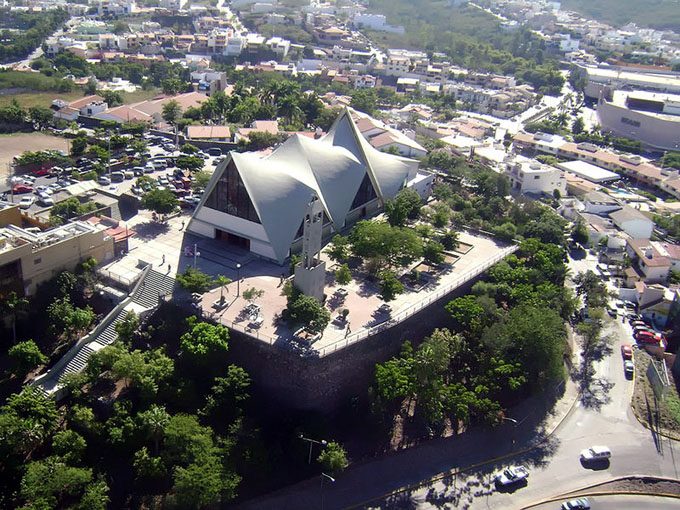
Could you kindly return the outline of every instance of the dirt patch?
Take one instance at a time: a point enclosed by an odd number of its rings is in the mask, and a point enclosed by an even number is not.
[[[68,151],[68,141],[64,138],[36,132],[37,133],[19,133],[0,136],[0,179],[9,175],[8,163],[10,163],[14,157],[21,154],[25,151],[36,151],[50,149]]]
[[[635,365],[635,383],[632,401],[633,410],[642,424],[651,429],[653,424],[654,430],[666,436],[680,440],[680,435],[677,431],[680,427],[680,401],[672,373],[669,371],[671,385],[668,389],[665,400],[659,405],[658,422],[653,391],[646,374],[647,368],[652,359],[652,355],[641,349],[635,351],[634,361]]]
[[[662,480],[651,478],[627,478],[601,484],[586,491],[579,492],[580,495],[585,495],[593,493],[602,492],[649,493],[662,494],[671,494],[680,496],[680,481]]]

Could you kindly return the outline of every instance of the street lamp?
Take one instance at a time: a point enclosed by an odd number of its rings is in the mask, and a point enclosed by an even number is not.
[[[241,264],[239,263],[238,262],[236,266],[237,270],[237,297],[241,296],[240,295],[240,272]]]
[[[200,254],[197,250],[197,243],[195,243],[194,246],[193,255],[194,253],[194,261],[193,265],[195,269],[197,266],[197,257],[201,255]]]
[[[334,478],[327,474],[322,472],[320,477],[321,479],[320,485],[321,505],[321,510],[325,509],[324,508],[324,492],[323,494],[324,479],[328,479],[330,482],[335,483],[336,481]]]
[[[308,464],[311,464],[312,452],[313,444],[319,444],[324,446],[328,444],[326,440],[320,440],[320,441],[304,437],[303,435],[298,436],[301,440],[309,442],[309,449]]]
[[[503,416],[501,419],[504,421],[509,421],[515,424],[516,426],[518,423],[519,422],[515,419]]]

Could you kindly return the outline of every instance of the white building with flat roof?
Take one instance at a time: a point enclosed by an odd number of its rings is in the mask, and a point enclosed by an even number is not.
[[[620,175],[592,164],[579,160],[573,160],[575,161],[561,162],[556,164],[555,166],[565,171],[569,172],[585,179],[591,182],[599,183],[615,181],[620,179]]]

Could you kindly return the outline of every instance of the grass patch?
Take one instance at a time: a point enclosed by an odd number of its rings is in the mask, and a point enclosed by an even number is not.
[[[123,99],[126,104],[134,103],[154,98],[163,92],[160,89],[144,90],[139,89],[134,92],[123,92]]]
[[[665,400],[663,405],[666,409],[671,418],[675,421],[676,426],[680,426],[680,400],[676,394],[670,391]]]
[[[83,93],[80,89],[69,93],[45,92],[40,92],[16,94],[0,96],[0,107],[3,107],[11,103],[13,99],[16,99],[23,108],[28,108],[36,106],[50,107],[54,99],[61,99],[68,102],[73,101],[83,96]]]

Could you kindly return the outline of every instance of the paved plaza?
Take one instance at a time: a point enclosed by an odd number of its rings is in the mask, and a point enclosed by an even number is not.
[[[214,277],[221,274],[233,281],[223,288],[215,288],[202,296],[200,303],[204,315],[268,343],[289,344],[293,332],[279,317],[286,304],[286,298],[282,294],[283,278],[289,278],[289,268],[257,258],[248,252],[221,241],[203,238],[184,232],[191,216],[187,211],[162,223],[154,222],[150,211],[141,211],[127,223],[127,228],[136,232],[136,236],[130,238],[128,254],[101,269],[122,281],[132,280],[148,262],[158,271],[173,277],[195,263],[202,271]],[[323,355],[363,338],[377,328],[403,320],[430,303],[455,289],[513,251],[515,247],[500,243],[488,237],[460,232],[461,251],[455,252],[441,271],[431,272],[431,276],[416,288],[410,287],[390,303],[391,311],[386,312],[378,310],[383,303],[377,285],[362,278],[363,274],[353,268],[353,281],[344,287],[346,295],[337,292],[339,287],[334,280],[335,264],[322,255],[327,264],[326,283],[326,306],[331,312],[331,322],[321,338],[308,345],[303,342],[292,344],[303,352],[315,351]],[[243,297],[243,291],[252,287],[264,291],[263,296],[254,301],[259,307],[260,324],[251,322],[254,317],[245,310],[249,303]],[[346,323],[336,320],[342,308],[349,310]],[[214,306],[223,293],[227,305],[220,308]],[[428,269],[419,265],[421,273]]]

